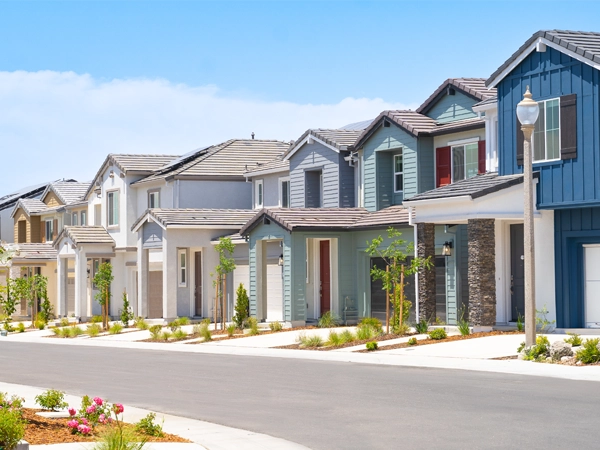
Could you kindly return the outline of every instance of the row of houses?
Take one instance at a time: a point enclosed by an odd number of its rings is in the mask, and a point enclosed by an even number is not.
[[[380,262],[366,253],[367,244],[391,226],[401,231],[403,239],[414,244],[418,257],[430,257],[436,267],[420,272],[409,281],[408,297],[413,301],[412,316],[455,324],[462,314],[479,329],[514,322],[524,313],[523,218],[523,138],[516,116],[516,107],[528,85],[541,110],[533,136],[535,184],[536,304],[547,306],[549,320],[556,320],[559,328],[600,327],[600,34],[554,30],[537,32],[488,78],[450,78],[443,82],[416,110],[384,111],[376,118],[335,129],[310,129],[291,142],[238,138],[182,155],[109,155],[89,184],[66,179],[26,189],[0,199],[0,238],[9,242],[10,229],[19,252],[5,273],[13,277],[40,273],[47,276],[56,314],[87,318],[100,312],[92,279],[101,262],[110,261],[114,268],[113,293],[126,292],[136,315],[150,318],[213,317],[214,291],[211,274],[219,260],[213,246],[225,235],[234,241],[236,269],[227,280],[228,311],[233,311],[235,289],[241,282],[249,292],[252,315],[263,321],[284,321],[296,327],[315,320],[329,310],[350,323],[361,317],[385,317],[386,302],[380,283],[371,279],[369,270]],[[109,312],[117,316],[123,304],[115,294]]]

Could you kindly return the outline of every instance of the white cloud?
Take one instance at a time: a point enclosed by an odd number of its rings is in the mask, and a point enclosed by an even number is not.
[[[231,138],[249,138],[254,131],[257,138],[286,140],[296,139],[308,128],[332,128],[374,117],[384,109],[399,109],[416,106],[388,103],[381,99],[347,98],[335,104],[299,104],[281,101],[271,102],[228,95],[214,86],[193,87],[160,79],[118,79],[110,81],[96,80],[92,76],[48,71],[32,72],[0,72],[0,150],[3,175],[0,179],[0,195],[30,184],[61,178],[91,179],[108,153],[157,153],[182,154],[204,145],[218,143]]]

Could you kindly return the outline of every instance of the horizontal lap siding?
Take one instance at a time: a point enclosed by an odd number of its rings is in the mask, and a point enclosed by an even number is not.
[[[318,170],[322,169],[323,175],[323,207],[339,207],[339,184],[338,153],[318,143],[303,145],[290,159],[290,200],[292,208],[298,208],[305,207],[305,171],[310,170]]]
[[[348,207],[355,207],[355,178],[354,167],[351,167],[348,162],[343,159],[347,156],[347,152],[341,152],[339,155],[339,207],[345,208]]]
[[[429,110],[426,115],[441,123],[445,123],[477,117],[477,114],[473,112],[472,107],[477,101],[457,91],[456,90],[455,95],[446,95],[439,100],[434,107]]]
[[[433,137],[421,137],[418,141],[417,155],[418,157],[418,193],[424,192],[435,188],[435,167],[434,152]]]
[[[529,85],[534,99],[539,100],[554,98],[570,94],[577,94],[577,158],[534,166],[534,170],[540,172],[538,204],[540,208],[574,207],[600,203],[600,97],[599,93],[600,75],[599,71],[549,47],[544,53],[533,52],[505,79],[498,85],[499,105],[500,175],[522,173],[522,168],[516,163],[516,131],[518,124],[516,117],[516,105],[521,99],[527,85]]]

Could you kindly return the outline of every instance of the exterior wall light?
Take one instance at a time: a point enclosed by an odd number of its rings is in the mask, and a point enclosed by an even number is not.
[[[442,247],[442,256],[443,256],[447,257],[452,256],[452,250],[453,246],[452,241],[445,241]]]
[[[284,264],[283,254],[280,254],[278,261],[278,265],[281,266],[285,265]]]

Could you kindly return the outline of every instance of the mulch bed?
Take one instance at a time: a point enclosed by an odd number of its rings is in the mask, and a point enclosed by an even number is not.
[[[404,337],[408,337],[414,334],[401,335],[391,334],[384,334],[371,339],[362,340],[358,340],[346,343],[342,345],[336,346],[310,347],[305,347],[297,343],[283,346],[273,347],[279,349],[293,349],[304,350],[329,351],[343,348],[352,347],[359,345],[365,344],[368,342],[377,341],[379,342]]]
[[[98,436],[108,427],[101,425],[96,427],[94,434],[86,436],[71,433],[71,431],[67,426],[67,422],[71,419],[63,418],[58,419],[42,417],[34,414],[42,410],[23,408],[23,416],[28,422],[24,438],[27,442],[33,445],[84,442],[92,442],[98,440]],[[175,435],[165,433],[163,437],[158,437],[144,436],[140,435],[140,438],[145,437],[148,442],[191,442]],[[124,428],[134,429],[133,424],[124,424]]]

